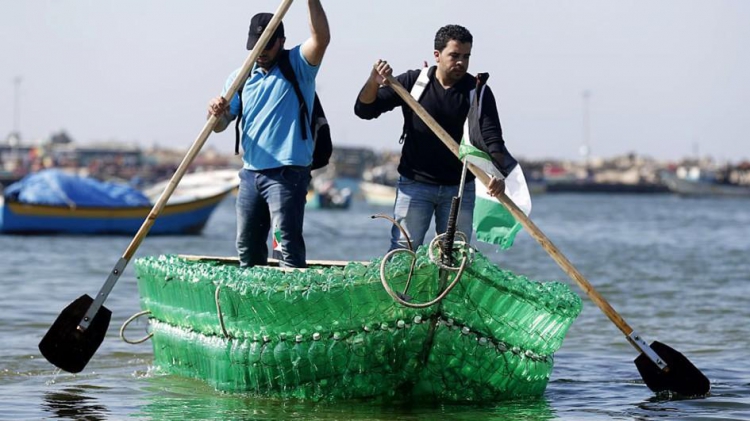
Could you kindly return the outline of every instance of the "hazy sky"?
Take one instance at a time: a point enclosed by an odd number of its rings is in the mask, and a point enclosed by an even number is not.
[[[661,159],[676,159],[698,153],[722,160],[750,159],[750,0],[609,1],[605,0],[556,1],[325,0],[333,38],[318,77],[318,88],[331,123],[335,145],[366,145],[378,150],[397,149],[401,128],[400,112],[392,112],[374,121],[363,121],[353,115],[353,103],[376,58],[386,58],[398,73],[420,66],[424,59],[431,63],[435,30],[448,23],[464,24],[475,36],[470,72],[487,71],[497,99],[507,145],[516,156],[528,158],[578,158],[585,131],[583,91],[589,90],[590,134],[592,155],[607,157],[631,151]],[[188,149],[204,125],[206,104],[212,96],[219,94],[228,75],[246,59],[245,41],[250,18],[255,12],[277,10],[277,1],[89,0],[0,0],[0,139],[14,127],[14,78],[20,75],[20,130],[25,139],[36,139],[64,129],[80,143],[111,139]],[[284,19],[288,48],[308,38],[307,1],[296,1]],[[232,131],[211,135],[207,144],[231,154],[234,141]]]

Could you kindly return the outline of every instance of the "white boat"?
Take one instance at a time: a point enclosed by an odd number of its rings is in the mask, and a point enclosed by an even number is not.
[[[359,183],[359,189],[363,197],[368,204],[375,206],[394,206],[396,195],[396,187],[367,181],[363,181]]]
[[[194,200],[201,197],[211,196],[219,192],[238,189],[240,181],[237,169],[223,169],[217,170],[205,171],[185,174],[168,200],[168,204],[182,203]],[[156,202],[170,181],[166,180],[153,185],[143,190],[144,194],[151,199],[152,203]]]

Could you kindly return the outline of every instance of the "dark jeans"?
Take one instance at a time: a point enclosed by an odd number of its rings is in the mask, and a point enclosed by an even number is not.
[[[241,268],[267,264],[268,254],[268,231],[273,227],[274,253],[280,258],[282,266],[306,268],[306,251],[303,235],[303,223],[307,189],[311,179],[310,167],[286,166],[273,169],[257,171],[244,169],[240,171],[240,186],[236,203],[237,221],[237,248]]]
[[[394,219],[398,221],[408,234],[415,250],[418,246],[422,245],[434,214],[436,234],[443,234],[446,230],[450,212],[452,198],[459,194],[459,186],[446,186],[423,183],[401,176],[398,181],[396,201],[394,207]],[[457,231],[463,232],[470,241],[472,234],[473,213],[475,200],[475,182],[470,182],[465,185],[457,222]],[[392,231],[390,250],[407,247],[407,243],[400,230],[394,224]]]

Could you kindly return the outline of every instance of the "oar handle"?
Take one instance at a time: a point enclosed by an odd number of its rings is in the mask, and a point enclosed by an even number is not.
[[[547,252],[571,279],[573,279],[588,296],[617,327],[629,338],[633,330],[615,310],[594,288],[559,250],[516,204],[503,193],[495,196],[508,210],[512,215]],[[389,75],[386,79],[394,90],[404,101],[457,157],[459,156],[459,145],[410,94],[394,77]],[[470,163],[468,168],[485,187],[489,185],[490,177],[485,173]],[[633,344],[639,351],[642,349]]]
[[[212,132],[218,120],[217,116],[211,115],[207,120],[202,129],[168,183],[124,253],[117,263],[78,326],[79,330],[83,331],[87,329],[91,321],[101,307],[121,275],[123,271],[148,233],[191,164]],[[225,100],[230,101],[244,82],[261,52],[263,48],[254,48],[247,57],[241,69],[224,96]],[[265,46],[278,26],[294,0],[283,0],[274,15],[257,42],[255,46]]]
[[[210,115],[203,128],[185,156],[134,238],[123,255],[126,260],[130,260],[163,209],[184,175],[212,132],[218,120],[218,116]],[[230,101],[244,83],[255,62],[262,51],[260,48],[254,48],[246,59],[241,69],[224,96],[225,100]],[[273,17],[263,32],[256,44],[258,46],[264,46],[269,40],[286,13],[293,0],[283,0]]]

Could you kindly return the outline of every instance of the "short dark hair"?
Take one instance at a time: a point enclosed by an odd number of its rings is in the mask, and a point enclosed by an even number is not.
[[[466,28],[459,25],[447,25],[440,28],[436,33],[434,43],[435,50],[442,51],[447,45],[449,41],[454,40],[460,43],[473,43],[473,37],[470,32]]]

